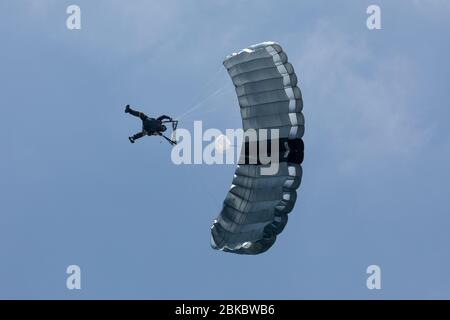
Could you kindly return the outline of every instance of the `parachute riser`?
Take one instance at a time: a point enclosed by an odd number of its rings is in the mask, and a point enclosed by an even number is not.
[[[162,123],[171,123],[172,125],[172,135],[170,139],[162,134],[160,134],[163,138],[167,140],[170,144],[174,145],[177,143],[176,140],[176,131],[178,123],[178,120],[163,120]]]

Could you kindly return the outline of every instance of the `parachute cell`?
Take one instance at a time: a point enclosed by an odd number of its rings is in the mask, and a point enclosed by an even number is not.
[[[303,105],[301,92],[297,85],[297,77],[291,64],[279,44],[272,42],[263,42],[227,56],[223,63],[229,74],[235,87],[239,103],[244,131],[264,129],[278,129],[279,150],[270,150],[271,136],[263,138],[256,136],[259,143],[265,143],[269,153],[279,152],[279,168],[276,174],[266,175],[260,170],[266,166],[259,161],[251,162],[252,155],[249,154],[248,142],[244,141],[240,158],[245,160],[237,166],[231,188],[224,201],[222,210],[211,228],[211,244],[214,249],[241,254],[258,254],[264,252],[272,246],[277,236],[284,228],[288,220],[287,214],[293,209],[297,197],[296,190],[300,185],[302,174],[303,148],[304,118],[302,112]]]

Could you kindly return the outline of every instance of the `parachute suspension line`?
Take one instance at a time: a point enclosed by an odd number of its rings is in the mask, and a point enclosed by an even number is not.
[[[180,115],[175,118],[179,120],[183,119],[188,115],[206,105],[204,104],[210,99],[219,95],[223,93],[225,88],[229,86],[229,81],[225,70],[222,65],[215,74],[202,86],[200,90],[200,94],[193,100],[197,101],[190,106],[187,111]],[[209,90],[212,84],[217,83],[219,76],[223,78],[222,81],[219,81],[219,84],[221,84],[220,88],[217,89],[203,98],[204,94],[202,93]]]
[[[178,123],[178,120],[176,120],[172,122],[172,131],[171,140],[176,142],[177,140],[176,135],[176,131]]]
[[[197,110],[205,106],[206,102],[207,102],[212,98],[220,95],[223,93],[226,86],[223,86],[212,93],[206,97],[202,100],[193,105],[185,112],[181,115],[175,118],[179,119],[177,120],[181,120],[183,119],[188,115]]]
[[[217,104],[213,106],[206,111],[204,112],[207,113],[212,113],[216,111],[222,107],[224,106],[220,104]],[[218,95],[221,95],[233,92],[234,91],[233,89],[235,88],[229,88],[224,90]],[[232,116],[232,118],[237,118],[241,119],[241,117],[237,116]],[[232,100],[230,97],[230,101],[234,100],[235,99],[233,96]]]
[[[169,138],[165,136],[162,134],[160,134],[161,136],[173,145],[177,144],[176,134],[176,130],[178,125],[178,120],[171,119],[173,120],[163,120],[162,123],[170,123],[172,127],[172,131],[171,138]]]
[[[194,100],[195,101],[200,99],[203,94],[203,92],[207,90],[212,84],[216,82],[216,79],[220,78],[218,77],[223,77],[223,81],[222,82],[224,83],[228,82],[227,75],[227,74],[224,67],[223,69],[223,66],[220,66],[214,74],[202,85],[201,86],[199,90],[199,94],[197,94]]]

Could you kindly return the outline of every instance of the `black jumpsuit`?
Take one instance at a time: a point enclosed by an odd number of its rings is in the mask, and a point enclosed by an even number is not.
[[[128,113],[134,116],[139,117],[142,121],[142,131],[130,137],[134,140],[138,139],[146,135],[156,135],[166,130],[165,125],[164,127],[161,120],[171,120],[171,117],[163,115],[155,119],[148,116],[141,112],[130,109],[132,108],[127,108]]]

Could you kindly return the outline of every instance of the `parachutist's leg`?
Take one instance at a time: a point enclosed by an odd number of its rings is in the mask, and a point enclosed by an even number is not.
[[[140,111],[139,116],[142,121],[145,121],[148,117],[148,116],[141,112]]]
[[[129,105],[127,105],[126,108],[125,112],[130,114],[136,117],[138,117],[142,120],[145,121],[143,120],[147,119],[147,117],[144,113],[131,109]]]
[[[135,140],[136,140],[148,134],[144,131],[143,131],[141,132],[140,132],[132,136],[134,137],[131,137]]]
[[[132,143],[136,142],[134,141],[146,135],[148,134],[144,131],[143,131],[141,132],[140,132],[136,134],[131,137],[129,137],[130,142]]]
[[[141,112],[130,109],[128,112],[129,113],[134,116],[136,117],[140,117],[141,113]]]

